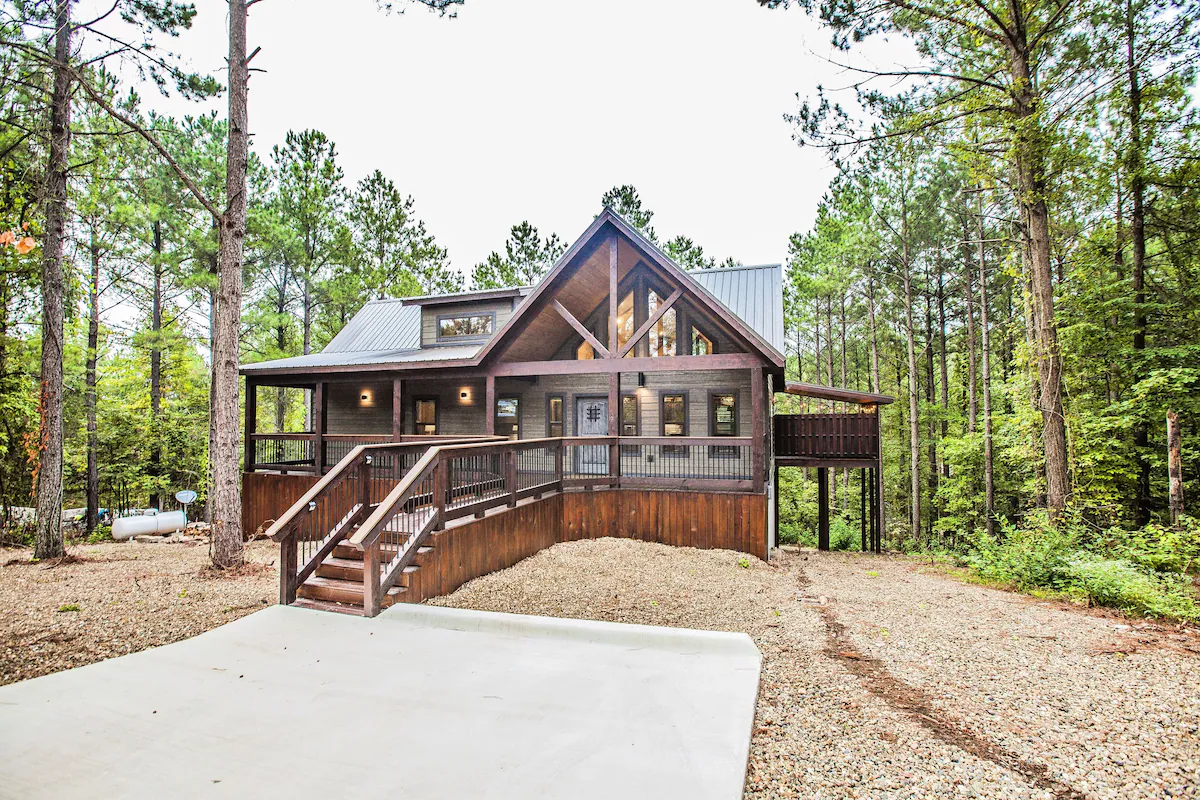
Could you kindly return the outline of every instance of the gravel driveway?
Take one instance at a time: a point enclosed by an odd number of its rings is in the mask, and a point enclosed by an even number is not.
[[[748,632],[765,655],[746,792],[750,798],[947,797],[1018,798],[1200,797],[1200,642],[1193,636],[1059,607],[1021,596],[966,584],[924,569],[911,560],[844,554],[784,553],[770,565],[729,551],[701,551],[626,540],[605,539],[557,545],[507,570],[475,580],[434,604],[478,609]]]

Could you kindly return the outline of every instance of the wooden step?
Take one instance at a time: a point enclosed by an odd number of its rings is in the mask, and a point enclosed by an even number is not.
[[[363,604],[363,585],[361,581],[350,581],[314,576],[310,576],[297,590],[298,597],[313,600],[356,605],[361,608]],[[396,602],[396,597],[405,591],[405,587],[392,587],[382,600],[381,605],[386,607]]]
[[[317,566],[315,574],[319,577],[358,582],[362,583],[363,573],[363,558],[354,559],[342,558],[335,556],[328,556]]]
[[[363,552],[353,545],[344,541],[338,543],[334,548],[332,555],[337,558],[361,561],[363,560]],[[395,553],[395,547],[381,546],[381,551],[386,554],[388,552]]]
[[[406,589],[410,586],[410,576],[414,573],[419,571],[420,567],[416,565],[409,565],[403,569],[397,579],[397,585]]]
[[[299,598],[291,605],[298,607],[322,611],[339,613],[358,616],[364,616],[364,610],[361,605],[357,606],[343,603],[329,602],[304,598]]]

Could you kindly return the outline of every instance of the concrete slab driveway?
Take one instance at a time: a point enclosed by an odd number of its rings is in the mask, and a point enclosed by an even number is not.
[[[285,607],[267,609],[187,641],[0,688],[0,796],[18,798],[367,797],[464,798],[741,798],[758,682],[761,655],[745,635],[400,605],[371,620]]]

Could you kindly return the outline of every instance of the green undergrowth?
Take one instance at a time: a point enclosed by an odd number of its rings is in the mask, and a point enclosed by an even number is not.
[[[983,582],[1005,586],[1036,595],[1061,597],[1084,604],[1116,608],[1127,614],[1200,622],[1200,610],[1192,578],[1200,553],[1200,522],[1187,518],[1175,529],[1153,524],[1134,531],[1113,528],[1099,531],[1074,521],[1054,527],[1042,516],[1028,520],[1022,528],[1005,524],[995,539],[979,533],[971,539],[968,551],[956,558]]]

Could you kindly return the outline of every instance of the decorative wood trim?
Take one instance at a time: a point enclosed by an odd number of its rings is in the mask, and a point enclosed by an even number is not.
[[[609,339],[608,352],[615,352],[618,348],[618,326],[617,322],[619,301],[618,292],[618,240],[615,234],[609,238]]]
[[[485,431],[488,436],[495,436],[495,403],[496,399],[495,388],[495,376],[489,374],[486,378],[485,403],[484,407],[485,421]]]
[[[656,309],[636,331],[625,345],[619,349],[615,357],[622,358],[639,342],[675,303],[683,295],[683,287],[677,287]],[[676,353],[680,352],[678,334],[676,340]]]
[[[393,437],[393,441],[398,442],[402,441],[403,431],[403,379],[394,376],[393,381],[392,417]]]
[[[600,343],[590,331],[567,309],[555,298],[551,302],[551,307],[582,336],[584,340],[592,346],[601,359],[610,358],[610,351]]]
[[[487,368],[488,373],[499,377],[535,375],[598,374],[621,372],[651,372],[732,369],[762,366],[763,360],[760,355],[748,353],[734,353],[708,356],[628,357],[619,359],[575,360],[571,359],[525,362],[500,362]]]

